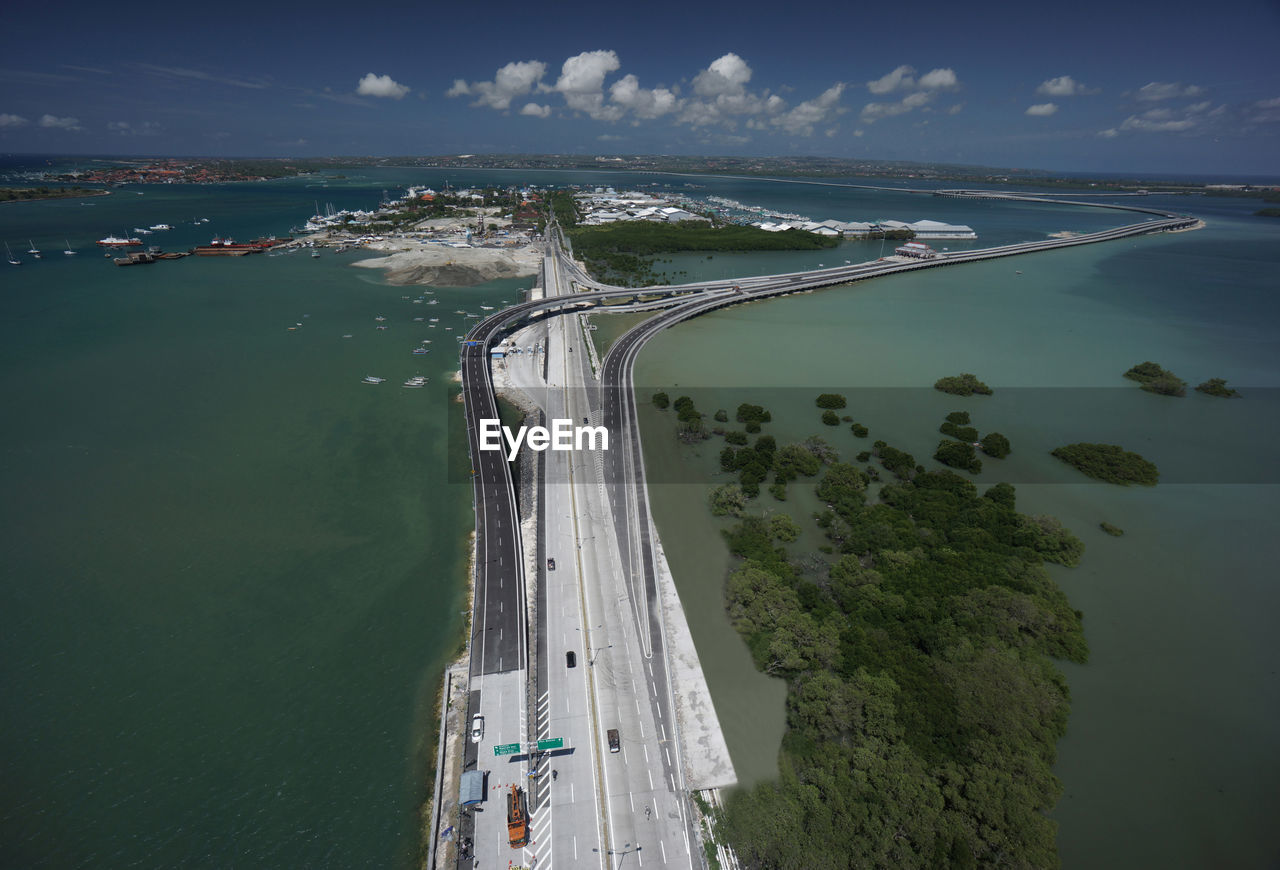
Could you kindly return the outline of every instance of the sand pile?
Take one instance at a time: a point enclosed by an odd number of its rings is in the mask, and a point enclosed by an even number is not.
[[[518,248],[454,248],[432,245],[392,253],[388,256],[359,261],[353,265],[364,267],[385,269],[388,283],[398,285],[418,284],[451,287],[464,287],[473,286],[496,279],[522,277],[536,274],[541,264],[541,251],[529,246]]]

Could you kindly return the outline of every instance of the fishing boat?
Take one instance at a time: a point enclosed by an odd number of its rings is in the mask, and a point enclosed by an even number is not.
[[[7,242],[5,244],[8,263],[11,265],[18,266],[22,264],[22,262],[13,256]]]

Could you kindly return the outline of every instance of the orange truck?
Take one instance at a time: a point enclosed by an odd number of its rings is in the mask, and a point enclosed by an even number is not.
[[[525,846],[529,841],[527,811],[524,792],[513,784],[507,797],[507,819],[509,838],[509,843],[512,848],[519,848]]]

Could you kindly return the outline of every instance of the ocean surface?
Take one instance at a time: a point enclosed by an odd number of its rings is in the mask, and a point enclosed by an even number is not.
[[[0,267],[0,486],[5,494],[0,549],[0,673],[7,700],[0,735],[5,791],[0,801],[0,866],[411,867],[432,746],[424,745],[442,665],[459,645],[471,489],[452,480],[448,413],[457,334],[470,322],[451,312],[517,301],[528,279],[465,289],[387,287],[376,272],[348,267],[360,255],[195,258],[117,269],[92,244],[98,237],[169,222],[146,241],[179,251],[218,234],[244,239],[287,230],[324,206],[369,208],[408,185],[530,184],[659,185],[694,196],[717,195],[818,219],[934,218],[973,225],[982,246],[1131,222],[1124,214],[1065,206],[968,202],[820,184],[608,174],[383,168],[256,184],[124,187],[94,199],[0,205],[0,236],[25,265]],[[1008,434],[1016,453],[978,478],[1018,483],[1021,511],[1059,515],[1089,546],[1080,568],[1054,572],[1085,618],[1093,659],[1068,671],[1074,697],[1070,733],[1060,746],[1060,849],[1066,866],[1256,867],[1276,862],[1279,684],[1270,646],[1280,473],[1271,452],[1280,382],[1280,222],[1251,217],[1256,201],[1177,198],[1169,203],[1207,218],[1207,230],[909,275],[729,310],[665,332],[640,358],[639,383],[704,389],[728,405],[767,394],[782,438],[815,433],[811,388],[841,388],[873,435],[927,457],[945,411],[970,407],[979,426]],[[695,485],[658,484],[652,500],[736,764],[747,782],[772,775],[784,715],[782,684],[757,674],[719,604],[727,556]],[[1114,440],[1157,461],[1167,480],[1155,489],[1130,490],[1085,483],[1046,451],[1073,440]],[[879,243],[860,242],[813,254],[680,256],[662,267],[702,279],[878,257]],[[1150,358],[1192,382],[1225,376],[1246,395],[1237,401],[1149,397],[1118,375]],[[657,418],[646,419],[648,464],[667,480],[706,480],[715,458],[673,448]],[[927,388],[939,375],[975,371],[997,394],[962,404]],[[399,382],[418,372],[432,379],[426,390],[402,390]],[[1127,530],[1118,540],[1096,530],[1102,518]],[[408,354],[425,337],[434,353]],[[440,316],[436,330],[412,318]],[[803,494],[785,508],[802,516]]]

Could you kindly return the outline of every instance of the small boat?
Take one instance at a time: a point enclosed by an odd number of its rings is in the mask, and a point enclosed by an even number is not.
[[[482,310],[490,311],[495,310],[493,306],[487,306],[484,305],[480,306]]]
[[[382,383],[387,379],[373,376],[367,376],[363,378],[363,383],[370,384],[378,384]]]
[[[415,322],[423,322],[425,318],[421,317],[416,317],[412,319]]]
[[[117,237],[112,234],[97,241],[98,245],[109,247],[140,246],[142,243],[140,239],[133,237]]]
[[[315,252],[313,251],[310,256],[313,258],[318,258],[321,256],[319,252]]]
[[[12,254],[7,242],[5,244],[7,256],[8,263],[11,265],[18,266],[23,262],[15,258]]]
[[[345,334],[341,337],[344,339],[350,339],[354,336],[351,334]]]
[[[65,240],[67,246],[65,250],[63,251],[64,255],[74,255],[78,253],[70,247],[69,240]]]
[[[170,225],[161,223],[163,224],[158,224],[150,226],[150,230],[155,231],[163,231],[173,229]]]
[[[432,299],[427,302],[428,305],[434,305],[438,304],[438,300]]]
[[[32,254],[35,259],[41,259],[41,254],[40,250],[36,249],[34,245],[34,242],[29,239],[29,243],[31,246],[27,253]]]
[[[148,229],[135,227],[132,231],[140,235],[145,235],[152,234],[152,231]]]
[[[375,328],[378,330],[384,331],[388,329],[388,327],[384,325],[380,325]]]
[[[1015,274],[1020,275],[1021,275],[1024,273],[1020,270],[1015,270]]]
[[[421,388],[427,383],[428,379],[422,376],[414,376],[404,382],[403,386],[407,388]]]
[[[386,320],[385,316],[379,315],[375,317],[375,320],[381,322]]]
[[[412,349],[411,353],[415,355],[423,355],[429,353],[429,349],[423,347],[420,347]]]

